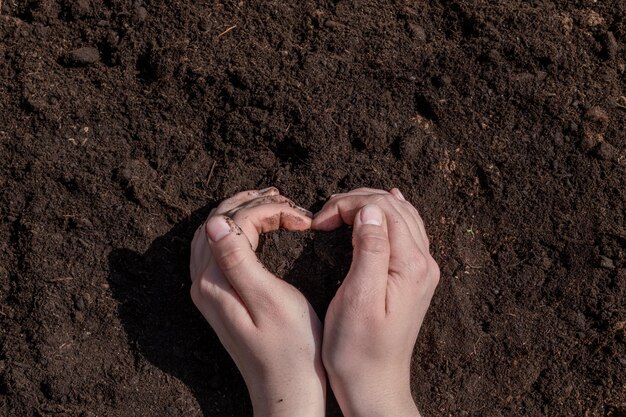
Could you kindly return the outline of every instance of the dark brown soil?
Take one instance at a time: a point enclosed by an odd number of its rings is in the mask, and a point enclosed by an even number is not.
[[[244,416],[251,410],[239,373],[189,300],[188,249],[192,233],[214,204],[238,190],[275,185],[301,205],[316,210],[330,194],[360,186],[397,187],[422,211],[443,276],[415,350],[413,390],[425,416],[547,416],[626,417],[626,228],[625,219],[626,147],[626,3],[622,0],[549,0],[487,2],[478,0],[245,2],[239,1],[2,0],[0,16],[0,414],[8,416]],[[321,315],[350,261],[346,229],[333,236],[277,233],[266,237],[260,252],[267,265],[306,292]]]

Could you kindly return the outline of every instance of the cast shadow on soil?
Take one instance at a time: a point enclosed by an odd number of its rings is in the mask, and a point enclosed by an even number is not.
[[[109,280],[113,296],[119,301],[118,314],[131,343],[137,353],[164,372],[177,378],[191,389],[205,416],[221,415],[238,417],[251,415],[251,408],[245,385],[236,367],[214,333],[190,300],[189,259],[190,242],[196,229],[206,217],[212,207],[206,207],[195,212],[177,224],[166,234],[157,238],[143,255],[128,249],[114,250],[109,257],[110,275]],[[336,288],[338,277],[344,271],[334,268],[324,281],[327,285],[319,285],[318,273],[325,274],[324,262],[317,262],[312,241],[307,241],[301,255],[296,259],[285,275],[285,279],[298,287],[309,299],[322,318]],[[341,416],[329,388],[328,416]],[[163,399],[172,403],[178,398]]]

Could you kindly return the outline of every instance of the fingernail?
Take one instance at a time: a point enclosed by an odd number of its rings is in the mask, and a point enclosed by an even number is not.
[[[275,187],[269,187],[262,189],[258,191],[260,194],[264,194],[271,191],[275,189]]]
[[[374,205],[365,205],[361,210],[360,215],[362,223],[368,225],[374,225],[378,226],[382,225],[383,215],[382,210],[378,206]]]
[[[209,221],[206,228],[207,234],[210,240],[214,242],[218,242],[219,241],[230,233],[231,233],[231,228],[224,217],[221,216],[216,218]]]

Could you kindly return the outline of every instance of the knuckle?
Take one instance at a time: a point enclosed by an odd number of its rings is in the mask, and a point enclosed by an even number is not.
[[[207,281],[201,278],[194,281],[190,289],[190,294],[191,298],[195,305],[201,305],[202,301],[208,298],[210,299],[215,298],[215,294],[213,290],[213,286]]]
[[[198,305],[199,301],[201,298],[200,290],[198,280],[197,280],[192,283],[190,290],[190,296],[195,305]]]
[[[378,195],[378,200],[386,203],[390,205],[394,205],[396,203],[397,199],[396,197],[391,194],[387,193],[386,194],[382,194]]]
[[[220,206],[227,206],[230,204],[234,203],[251,194],[251,191],[243,191],[237,193],[230,197],[224,200],[220,204]]]
[[[429,255],[425,256],[420,253],[415,259],[412,268],[414,280],[416,284],[425,290],[434,288],[438,285],[440,277],[440,272],[439,267],[432,257]]]
[[[357,249],[362,252],[373,254],[384,254],[388,253],[390,249],[389,242],[387,238],[379,234],[369,233],[365,233],[360,236],[356,243]]]
[[[418,250],[416,250],[416,254],[413,258],[411,264],[411,270],[416,274],[421,277],[427,275],[429,266],[427,258]]]
[[[407,259],[402,260],[398,260],[396,270],[398,275],[404,279],[409,281],[413,281],[417,283],[423,283],[428,274],[428,262],[425,256],[417,249],[413,251],[414,255]]]
[[[245,259],[245,252],[242,247],[238,246],[234,246],[227,249],[220,253],[216,254],[215,258],[222,271],[227,272],[235,269],[243,263]]]
[[[429,267],[431,274],[433,285],[435,287],[439,284],[440,280],[441,274],[440,268],[435,260],[431,258],[430,267]]]

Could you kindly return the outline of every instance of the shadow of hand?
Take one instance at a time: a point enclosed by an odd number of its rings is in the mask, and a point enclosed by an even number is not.
[[[190,243],[196,229],[208,215],[210,206],[197,211],[179,223],[166,234],[157,238],[143,255],[128,249],[114,250],[109,257],[110,275],[109,280],[113,295],[119,303],[118,313],[131,344],[136,352],[164,372],[179,379],[191,390],[205,416],[250,416],[252,413],[246,387],[236,367],[214,333],[190,300],[189,255]],[[330,233],[290,233],[282,231],[263,236],[258,252],[260,258],[270,270],[283,277],[305,294],[322,320],[330,301],[349,267],[351,252],[348,228]],[[329,416],[341,415],[329,394]],[[168,398],[164,403],[175,399]]]

